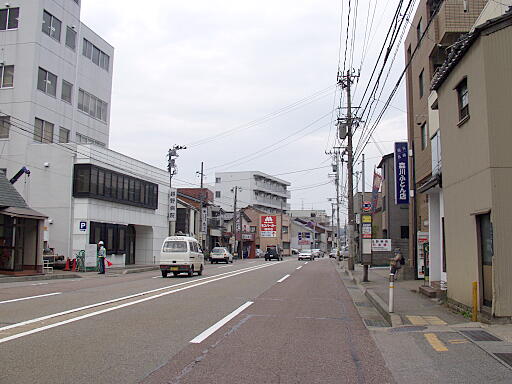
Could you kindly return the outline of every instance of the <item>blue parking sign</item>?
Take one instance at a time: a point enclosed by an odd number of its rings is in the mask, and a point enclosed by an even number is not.
[[[87,222],[83,221],[82,220],[79,224],[79,230],[82,231],[86,231],[87,227]]]

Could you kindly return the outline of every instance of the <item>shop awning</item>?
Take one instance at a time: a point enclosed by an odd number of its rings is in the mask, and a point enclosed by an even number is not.
[[[49,216],[47,216],[30,208],[12,207],[5,207],[7,208],[0,209],[0,214],[9,215],[7,216],[16,217],[31,219],[45,219]]]

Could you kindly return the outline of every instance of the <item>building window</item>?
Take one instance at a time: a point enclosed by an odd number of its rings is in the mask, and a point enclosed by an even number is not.
[[[59,143],[68,143],[69,141],[70,132],[68,129],[61,127],[59,129]]]
[[[77,49],[76,48],[76,37],[77,33],[76,32],[72,27],[68,26],[67,27],[66,32],[66,36],[65,45],[73,50]]]
[[[4,9],[0,9],[0,30],[9,30],[16,29],[18,28],[19,8],[8,8]]]
[[[76,140],[78,144],[92,144],[97,145],[102,147],[106,147],[106,144],[93,139],[87,136],[77,133],[76,136]]]
[[[9,138],[10,124],[10,116],[0,116],[0,139],[4,139]]]
[[[57,82],[57,76],[47,71],[40,67],[39,66],[37,89],[41,90],[41,91],[46,93],[55,97],[56,96]]]
[[[458,96],[459,116],[459,120],[461,121],[469,117],[469,100],[467,82],[467,78],[464,78],[459,84],[456,88]]]
[[[99,66],[108,72],[109,68],[110,57],[93,44],[84,38],[83,41],[83,48],[82,52],[83,56],[88,58],[95,64]]]
[[[282,232],[283,234],[287,234],[288,232],[288,226],[282,226]]]
[[[34,141],[38,142],[47,143],[53,143],[54,124],[48,122],[41,119],[35,118],[34,133]]]
[[[106,169],[89,164],[76,164],[74,172],[73,197],[88,197],[151,209],[157,209],[158,205],[158,185],[150,182],[125,175]],[[90,175],[90,180],[84,181],[84,175]]]
[[[72,93],[73,85],[70,83],[64,80],[62,80],[62,84],[61,97],[62,100],[68,102],[68,103],[72,103]]]
[[[421,17],[416,28],[417,38],[417,45],[420,45],[422,34],[422,20]]]
[[[221,191],[217,191],[216,190],[215,195],[216,198],[220,198],[221,196]]]
[[[215,182],[216,183],[220,183],[221,182],[221,178],[220,177],[216,177]]]
[[[91,116],[105,122],[107,121],[107,114],[108,104],[100,99],[96,97],[81,89],[79,89],[78,104],[78,109]]]
[[[42,32],[60,42],[61,28],[61,21],[46,11],[43,12]]]
[[[419,97],[422,98],[424,94],[424,70],[422,70],[420,74],[418,79],[419,89]]]
[[[409,237],[409,226],[402,226],[400,227],[401,231],[401,239],[408,239]]]
[[[421,147],[423,151],[427,146],[428,144],[428,139],[427,124],[425,121],[421,126]]]
[[[1,82],[0,87],[3,88],[12,88],[13,86],[14,66],[15,65],[8,65],[6,66],[1,66],[1,79],[0,77]]]
[[[126,240],[127,226],[123,225],[97,222],[90,222],[90,227],[89,244],[97,244],[100,240],[103,241],[108,255],[115,254],[123,254],[127,251],[125,246]]]

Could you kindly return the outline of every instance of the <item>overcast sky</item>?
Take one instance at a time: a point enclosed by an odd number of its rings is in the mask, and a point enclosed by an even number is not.
[[[113,92],[112,96],[110,148],[161,168],[166,168],[166,152],[173,144],[188,145],[188,149],[180,152],[176,186],[188,186],[200,183],[196,173],[204,160],[207,183],[213,183],[216,171],[233,171],[256,170],[274,175],[311,168],[327,167],[311,171],[278,176],[291,182],[292,208],[331,209],[326,198],[335,196],[335,188],[328,175],[330,162],[324,151],[333,145],[334,126],[331,122],[335,95],[340,35],[341,0],[268,0],[250,1],[192,0],[188,1],[154,0],[147,5],[131,0],[82,0],[82,20],[115,47]],[[378,54],[398,0],[360,2],[352,67],[360,68],[366,32],[370,42],[361,71],[361,78],[355,90],[355,106],[361,96]],[[374,136],[384,154],[392,152],[393,141],[406,139],[406,127],[404,97],[402,86]],[[374,144],[369,144],[365,151],[367,159],[367,185],[371,184],[372,171],[382,155]],[[388,84],[391,89],[404,65],[402,43]],[[342,30],[346,28],[347,0],[345,2]],[[375,6],[376,10],[371,32],[369,28]],[[342,35],[342,65],[345,39]],[[299,188],[320,185],[315,188]]]

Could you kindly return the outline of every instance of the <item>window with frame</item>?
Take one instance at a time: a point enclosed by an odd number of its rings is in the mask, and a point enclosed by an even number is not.
[[[83,40],[83,45],[82,54],[89,59],[95,64],[108,72],[109,70],[110,56],[105,53],[85,38]]]
[[[34,141],[44,143],[53,143],[54,124],[48,122],[38,118],[35,118],[34,131]]]
[[[427,124],[425,121],[421,126],[421,146],[422,150],[426,149],[426,148],[428,145],[428,135]]]
[[[60,42],[61,30],[62,25],[61,21],[51,14],[45,10],[43,11],[42,32],[56,40]]]
[[[221,196],[221,191],[217,191],[216,190],[215,195],[216,198],[220,198]]]
[[[9,138],[10,128],[10,116],[0,116],[0,139],[5,139]]]
[[[67,129],[63,127],[60,127],[59,130],[59,143],[69,143],[70,131]]]
[[[51,73],[40,67],[39,68],[38,73],[38,77],[37,88],[43,92],[55,97],[57,88],[57,76]]]
[[[422,34],[422,19],[421,17],[416,28],[417,40],[417,45],[420,45]]]
[[[89,244],[98,244],[99,240],[103,241],[108,255],[115,254],[124,254],[126,251],[126,244],[127,226],[118,224],[94,222],[90,221],[90,225]]]
[[[14,69],[14,65],[2,65],[0,71],[0,82],[1,80],[0,88],[12,88],[13,86]]]
[[[459,116],[459,120],[461,121],[469,117],[469,99],[467,82],[467,78],[464,78],[458,85],[456,88],[458,98]]]
[[[216,183],[220,183],[221,182],[221,178],[220,177],[216,177],[215,182]]]
[[[79,89],[78,102],[78,109],[87,114],[102,121],[107,122],[107,114],[108,104],[100,99],[90,94],[82,89]]]
[[[409,226],[402,226],[400,227],[401,231],[401,239],[408,239],[409,237]]]
[[[288,226],[282,226],[282,232],[283,234],[287,234],[288,232]]]
[[[424,94],[424,71],[423,69],[419,75],[418,79],[419,93],[419,97],[422,98]]]
[[[64,80],[62,80],[61,97],[62,100],[67,102],[71,104],[72,102],[72,93],[73,85],[70,83]]]
[[[67,26],[66,32],[66,36],[65,45],[74,51],[76,48],[76,39],[77,33],[74,29],[73,27]]]
[[[5,8],[0,10],[0,30],[11,30],[16,29],[18,28],[19,14],[19,7],[15,8]]]

